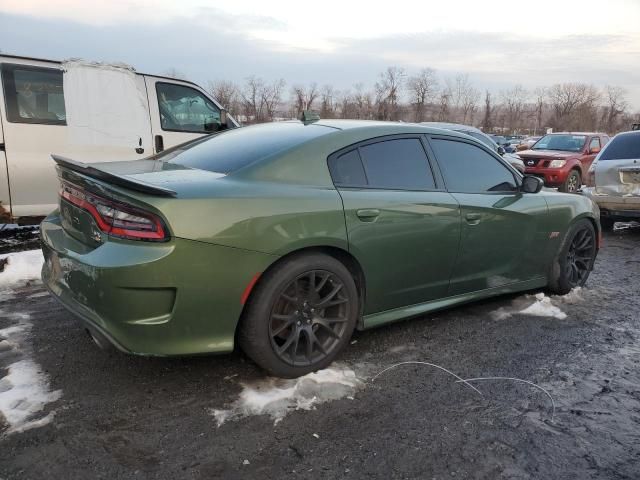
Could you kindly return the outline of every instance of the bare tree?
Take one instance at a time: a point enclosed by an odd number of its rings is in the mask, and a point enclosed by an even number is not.
[[[440,92],[438,103],[438,113],[437,120],[441,122],[446,122],[451,120],[450,115],[451,117],[451,105],[452,93],[451,88],[448,83],[445,88]]]
[[[311,110],[314,102],[318,95],[318,88],[315,82],[307,87],[301,86],[294,86],[292,89],[292,93],[294,97],[296,104],[296,116],[298,116],[305,110]]]
[[[407,84],[408,89],[411,95],[414,108],[414,122],[422,122],[425,118],[425,110],[426,104],[432,101],[436,94],[438,86],[438,82],[435,70],[431,68],[424,68],[416,75],[409,78]]]
[[[251,76],[246,79],[246,82],[240,94],[242,98],[243,106],[243,113],[245,117],[245,121],[249,123],[257,123],[265,121],[263,100],[264,82],[263,80],[255,76]]]
[[[264,104],[266,116],[268,120],[273,120],[276,116],[276,112],[282,101],[282,93],[286,85],[285,79],[280,79],[274,81],[263,89],[262,100]]]
[[[215,100],[216,100],[226,109],[233,114],[240,113],[239,90],[238,86],[234,82],[223,80],[219,80],[217,81],[209,81],[208,86],[208,90]]]
[[[607,132],[614,133],[619,129],[619,120],[624,114],[628,107],[628,104],[625,97],[626,92],[623,88],[609,85],[607,85],[604,90],[604,95],[605,103],[603,115],[603,124]]]
[[[490,92],[486,89],[485,96],[485,104],[484,117],[482,125],[485,132],[490,132],[493,127],[493,117],[494,109],[491,103],[491,96]]]
[[[333,86],[327,84],[322,87],[320,94],[320,114],[321,118],[335,118],[337,109],[336,99],[339,93],[334,90]]]
[[[379,120],[397,120],[399,112],[399,101],[404,80],[406,75],[404,69],[399,67],[389,67],[383,72],[379,74],[379,78],[375,85],[377,116]]]
[[[374,106],[373,93],[365,91],[363,83],[358,83],[354,85],[355,92],[353,96],[353,100],[356,112],[355,118],[362,119],[373,119]],[[349,118],[343,111],[342,118]]]
[[[471,123],[476,109],[478,100],[480,96],[480,92],[472,86],[468,74],[458,74],[454,80],[448,79],[446,81],[447,90],[451,93],[451,103],[455,111],[454,113],[463,124]]]
[[[545,100],[547,96],[547,91],[545,87],[537,87],[534,91],[535,102],[534,103],[534,113],[535,123],[533,131],[534,135],[538,134],[542,126],[543,115],[545,106]]]
[[[553,127],[557,129],[579,130],[580,129],[595,129],[597,121],[597,105],[601,97],[599,91],[592,85],[581,83],[563,83],[561,84],[556,84],[549,88],[547,95],[553,114],[550,122]]]
[[[501,92],[500,94],[504,116],[504,127],[511,133],[517,130],[522,121],[526,103],[529,95],[527,91],[520,85],[516,85],[512,88]]]

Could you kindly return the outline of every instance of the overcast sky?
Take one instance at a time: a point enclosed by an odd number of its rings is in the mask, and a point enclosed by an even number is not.
[[[0,5],[0,50],[6,53],[60,59],[79,57],[90,60],[123,61],[144,72],[159,73],[173,67],[201,85],[208,80],[227,79],[240,82],[252,73],[269,80],[283,77],[289,84],[328,83],[343,90],[360,81],[371,87],[379,71],[390,65],[402,66],[410,74],[424,67],[435,68],[443,77],[467,72],[476,87],[496,92],[519,82],[528,88],[560,82],[577,81],[626,87],[633,109],[640,109],[640,0],[534,0],[527,2],[513,0],[385,1],[325,0],[321,2],[240,0],[221,3],[202,0],[110,0],[1,0]]]

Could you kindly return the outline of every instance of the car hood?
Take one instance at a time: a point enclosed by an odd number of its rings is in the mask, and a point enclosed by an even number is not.
[[[524,159],[529,158],[559,159],[566,159],[580,155],[574,152],[559,151],[553,150],[534,150],[530,149],[518,152],[518,156]]]

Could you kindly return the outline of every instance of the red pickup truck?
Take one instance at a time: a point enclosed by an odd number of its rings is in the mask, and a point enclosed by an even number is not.
[[[605,133],[563,132],[545,135],[528,150],[518,152],[525,165],[525,173],[537,176],[544,180],[545,187],[557,187],[560,191],[573,193],[578,191],[595,156],[610,139]]]

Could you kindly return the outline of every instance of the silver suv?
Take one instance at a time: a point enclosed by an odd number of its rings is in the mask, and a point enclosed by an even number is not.
[[[602,227],[611,229],[616,221],[640,220],[640,131],[631,131],[618,134],[607,144],[594,160],[588,172],[590,187],[585,188],[581,191],[600,206]]]

